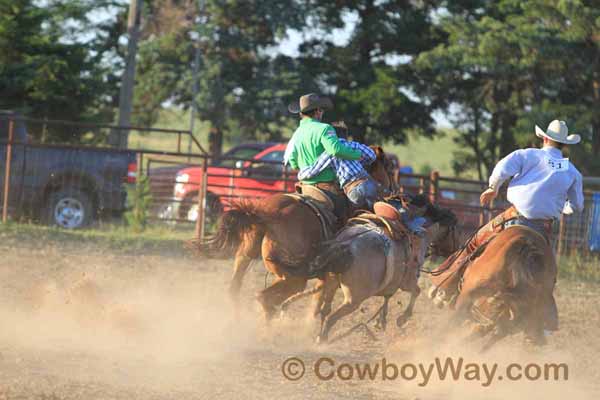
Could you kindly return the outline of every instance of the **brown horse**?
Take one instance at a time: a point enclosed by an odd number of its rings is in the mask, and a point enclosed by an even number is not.
[[[556,261],[552,250],[546,239],[539,233],[530,228],[517,225],[501,231],[494,239],[490,241],[482,252],[465,271],[460,292],[456,301],[454,321],[459,323],[468,320],[475,323],[470,338],[476,336],[489,336],[483,348],[487,349],[509,334],[524,331],[526,342],[534,344],[544,344],[544,329],[557,330],[557,320],[547,317],[555,315],[556,307],[553,295],[557,272]]]
[[[378,323],[385,330],[389,299],[400,289],[411,294],[410,303],[397,321],[397,326],[402,326],[410,317],[420,290],[417,280],[417,271],[408,264],[411,254],[409,238],[402,240],[389,239],[389,232],[380,228],[373,222],[356,224],[352,222],[339,231],[334,240],[323,246],[319,254],[311,263],[310,268],[321,272],[325,278],[324,284],[297,294],[286,300],[282,305],[282,311],[292,303],[306,296],[323,291],[323,294],[314,305],[314,314],[321,314],[321,329],[316,341],[321,342],[327,341],[330,330],[340,319],[356,310],[367,299],[377,295],[384,298]],[[457,219],[451,211],[430,205],[425,216],[429,219],[430,223],[418,249],[419,268],[421,267],[429,249],[433,255],[448,256],[458,249],[456,228]],[[344,303],[331,313],[333,299],[338,287],[342,289],[344,296]]]
[[[275,279],[271,286],[259,292],[257,298],[263,308],[267,321],[272,317],[279,304],[292,295],[303,290],[307,281],[305,274],[308,263],[316,254],[319,245],[324,239],[319,218],[310,207],[285,194],[277,194],[255,201],[244,201],[234,202],[231,209],[223,214],[219,221],[215,235],[206,242],[197,244],[201,253],[210,257],[235,255],[233,276],[229,288],[231,296],[237,304],[244,276],[252,260],[262,256],[266,269],[274,275]],[[369,168],[368,172],[380,185],[383,192],[394,190],[392,177],[394,173],[388,169],[390,165],[381,147],[374,147],[376,159]]]

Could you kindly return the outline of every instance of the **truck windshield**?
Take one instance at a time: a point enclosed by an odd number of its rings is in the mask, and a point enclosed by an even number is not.
[[[212,166],[216,166],[230,168],[234,168],[236,163],[237,159],[242,159],[246,160],[249,159],[253,159],[263,149],[249,148],[242,148],[226,153],[219,159],[215,160]]]

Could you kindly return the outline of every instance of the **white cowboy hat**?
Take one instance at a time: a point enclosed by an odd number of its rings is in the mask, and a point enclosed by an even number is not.
[[[576,134],[568,135],[568,128],[565,121],[553,120],[548,126],[547,130],[543,131],[541,128],[536,125],[535,128],[536,135],[541,138],[545,137],[553,141],[565,144],[575,144],[579,143],[581,139],[580,135]]]

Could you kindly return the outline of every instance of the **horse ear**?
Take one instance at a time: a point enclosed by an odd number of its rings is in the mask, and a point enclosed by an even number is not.
[[[380,161],[385,159],[385,154],[381,146],[371,146],[376,155],[376,159]]]

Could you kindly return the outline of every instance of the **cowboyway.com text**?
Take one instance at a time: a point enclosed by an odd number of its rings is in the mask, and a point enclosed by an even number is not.
[[[304,377],[308,369],[315,378],[324,381],[338,380],[343,381],[357,381],[372,380],[390,381],[397,380],[414,381],[420,386],[427,386],[431,380],[438,380],[469,381],[480,382],[482,386],[487,387],[495,382],[504,380],[513,381],[525,380],[532,381],[567,381],[569,377],[569,369],[566,363],[510,363],[503,366],[497,363],[466,362],[463,357],[455,358],[436,358],[430,363],[399,363],[383,358],[377,361],[365,362],[339,362],[329,357],[321,357],[308,364],[298,357],[290,357],[281,364],[281,371],[286,380],[297,381]]]

